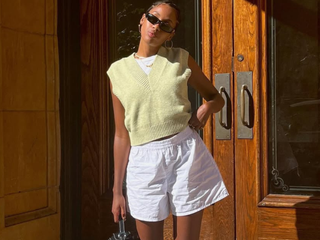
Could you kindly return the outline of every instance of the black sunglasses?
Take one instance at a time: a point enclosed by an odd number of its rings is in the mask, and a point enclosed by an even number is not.
[[[159,28],[165,32],[170,33],[172,33],[174,29],[173,26],[172,28],[168,22],[164,22],[160,20],[155,16],[150,13],[146,13],[146,18],[151,24],[156,25],[154,24],[159,24]]]

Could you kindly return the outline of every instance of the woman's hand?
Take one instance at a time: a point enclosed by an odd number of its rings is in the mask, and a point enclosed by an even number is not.
[[[197,131],[203,129],[211,113],[208,108],[207,104],[202,104],[197,110],[193,112],[191,117],[188,123],[190,127],[196,130]]]
[[[114,222],[119,222],[119,217],[121,214],[122,219],[125,220],[126,218],[126,208],[125,199],[123,195],[121,194],[114,194],[113,198],[112,211],[112,212],[114,216]]]

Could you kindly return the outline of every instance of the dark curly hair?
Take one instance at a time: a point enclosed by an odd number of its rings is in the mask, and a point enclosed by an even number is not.
[[[157,6],[162,4],[166,4],[175,9],[176,11],[176,16],[177,18],[176,29],[181,20],[180,12],[181,12],[179,8],[173,1],[164,0],[162,1],[157,1],[152,4],[147,10],[146,13],[147,13],[153,8]]]

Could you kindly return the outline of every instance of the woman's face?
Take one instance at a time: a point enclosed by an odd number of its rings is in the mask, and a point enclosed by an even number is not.
[[[175,31],[171,32],[173,33],[168,33],[160,29],[159,23],[154,25],[150,22],[149,22],[144,14],[141,19],[140,21],[141,27],[141,40],[145,42],[149,45],[154,47],[158,47],[162,45],[165,41],[170,41],[171,39],[174,35]],[[176,13],[175,9],[166,4],[161,4],[151,9],[149,12],[160,20],[168,24],[173,28],[175,28],[177,23]]]

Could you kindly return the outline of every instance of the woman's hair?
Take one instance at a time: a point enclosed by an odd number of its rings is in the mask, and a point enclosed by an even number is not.
[[[146,13],[147,13],[153,8],[159,5],[166,4],[175,9],[176,11],[176,16],[177,20],[176,27],[176,29],[181,20],[180,11],[179,7],[172,1],[167,0],[163,0],[161,1],[157,1],[152,4],[147,10]]]

